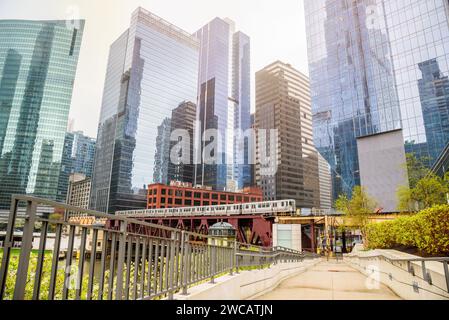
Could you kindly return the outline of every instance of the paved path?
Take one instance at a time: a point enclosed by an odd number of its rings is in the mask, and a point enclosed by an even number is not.
[[[284,281],[274,290],[256,299],[257,300],[395,300],[400,299],[386,286],[379,284],[376,289],[369,290],[367,286],[367,277],[355,269],[343,262],[329,261],[323,261],[302,274],[288,279]]]

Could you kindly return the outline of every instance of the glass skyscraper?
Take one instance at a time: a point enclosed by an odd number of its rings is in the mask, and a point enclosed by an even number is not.
[[[11,194],[27,194],[57,200],[58,182],[61,170],[62,155],[74,82],[84,25],[84,21],[46,21],[0,20],[0,209],[9,209]]]
[[[70,175],[76,173],[81,174],[88,178],[92,177],[93,166],[94,162],[96,140],[84,135],[83,132],[67,132],[65,136],[62,160],[61,173],[59,178],[58,195],[57,199],[62,202],[66,201],[67,192],[68,188]]]
[[[200,40],[200,59],[197,120],[201,123],[200,133],[202,137],[206,130],[217,130],[221,138],[217,143],[217,150],[215,150],[216,164],[210,164],[202,163],[196,167],[196,184],[210,186],[216,190],[235,189],[240,189],[251,184],[251,168],[248,162],[249,139],[242,140],[240,133],[251,128],[250,115],[250,38],[242,32],[235,32],[235,25],[232,20],[216,18],[195,33],[196,37]],[[201,145],[201,153],[209,145],[211,141],[203,141]],[[247,141],[242,144],[238,141]]]
[[[101,211],[113,213],[118,210],[146,207],[147,185],[154,183],[164,183],[168,174],[168,165],[167,158],[169,154],[172,111],[185,101],[196,101],[197,95],[199,52],[199,41],[190,34],[139,7],[132,15],[130,28],[117,39],[111,46],[108,64],[98,131],[96,155],[92,183],[91,208]]]
[[[429,167],[433,163],[449,141],[449,94],[448,87],[449,65],[449,2],[445,0],[356,0],[317,0],[304,2],[305,6],[314,125],[315,145],[332,167],[334,198],[343,192],[349,193],[353,186],[360,184],[359,160],[357,150],[357,138],[398,130],[402,130],[406,152],[430,159]]]

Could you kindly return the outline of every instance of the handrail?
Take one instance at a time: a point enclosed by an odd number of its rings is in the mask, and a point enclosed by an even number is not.
[[[396,262],[403,262],[407,263],[407,272],[413,276],[418,277],[415,272],[414,268],[412,265],[413,262],[421,263],[422,277],[419,278],[425,281],[430,285],[432,285],[432,279],[430,275],[426,266],[426,262],[438,262],[442,263],[446,285],[446,289],[438,288],[449,293],[449,257],[431,257],[423,258],[425,257],[411,258],[396,258],[390,257],[382,253],[377,253],[373,255],[367,255],[363,256],[352,254],[347,255],[346,257],[351,259],[355,258],[358,259],[367,260],[371,259],[382,258],[394,266],[399,267],[393,263]]]
[[[108,299],[149,299],[165,297],[172,299],[175,292],[188,293],[188,288],[203,281],[209,281],[213,283],[215,278],[225,273],[234,274],[245,268],[264,268],[278,263],[303,261],[317,256],[281,247],[267,248],[240,243],[236,241],[153,224],[125,217],[111,215],[68,205],[49,200],[15,194],[12,199],[0,270],[0,300],[7,299],[50,299],[88,299]],[[87,225],[75,223],[69,219],[74,212],[108,220],[106,225]],[[14,228],[18,219],[24,219],[22,242],[19,256],[13,254]],[[37,215],[37,209],[40,204],[57,209],[64,209],[64,215],[60,220]],[[16,264],[11,264],[11,260],[18,260],[16,275],[13,288],[7,286],[10,270]],[[18,216],[18,207],[21,202],[26,202],[26,216]],[[37,232],[39,235],[38,250],[33,253],[32,248]],[[61,263],[66,266],[62,275],[59,271]],[[76,274],[75,283],[72,287],[73,279],[72,268]],[[49,234],[50,229],[56,235],[50,240]],[[63,253],[63,262],[59,261]],[[48,288],[42,283],[49,283]],[[31,269],[35,275],[29,274]]]

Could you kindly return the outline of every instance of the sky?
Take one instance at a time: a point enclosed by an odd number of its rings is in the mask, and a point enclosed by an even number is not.
[[[20,19],[45,20],[82,18],[86,20],[69,118],[74,119],[74,129],[81,131],[90,136],[96,137],[106,71],[109,48],[113,41],[129,27],[132,12],[140,6],[192,34],[215,17],[229,18],[235,21],[237,29],[249,35],[251,39],[252,107],[254,111],[254,79],[256,71],[277,60],[289,63],[308,76],[307,49],[303,0],[37,0],[0,0],[0,19]]]

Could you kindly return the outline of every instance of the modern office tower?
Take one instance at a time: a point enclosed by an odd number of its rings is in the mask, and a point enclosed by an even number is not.
[[[84,21],[46,21],[0,20],[0,209],[9,209],[11,194],[27,194],[57,200],[58,181],[61,170],[62,155],[74,82],[84,25]]]
[[[154,158],[153,181],[164,184],[168,184],[168,169],[170,161],[170,151],[171,143],[170,139],[172,130],[171,122],[171,118],[165,118],[162,123],[158,126],[157,133],[156,142],[156,146]]]
[[[449,107],[447,84],[449,73],[449,4],[447,0],[424,1],[363,0],[357,1],[318,0],[304,2],[306,20],[314,123],[315,143],[319,151],[331,165],[333,174],[334,199],[341,193],[349,193],[353,186],[361,184],[361,174],[357,146],[359,140],[369,136],[393,133],[391,141],[395,144],[395,130],[401,129],[405,153],[414,153],[419,157],[430,157],[430,167],[449,141],[448,113]],[[389,186],[379,181],[384,189],[388,187],[393,195],[397,186]],[[378,171],[377,176],[385,175]],[[386,150],[392,146],[384,145]],[[397,159],[404,158],[398,154]]]
[[[257,146],[256,179],[258,186],[262,188],[265,200],[295,199],[299,208],[319,208],[320,202],[318,160],[318,154],[313,144],[312,121],[309,82],[308,78],[288,64],[277,61],[256,73],[256,102],[255,125],[258,132]],[[276,168],[266,168],[263,160],[264,154],[276,156]],[[261,130],[266,130],[267,137],[271,135],[273,129],[277,131],[275,145],[271,144],[269,138],[267,143],[261,140]]]
[[[195,103],[189,101],[185,101],[172,111],[171,122],[172,134],[176,130],[182,130],[188,136],[179,137],[177,141],[172,141],[170,147],[171,152],[176,152],[176,157],[168,162],[168,183],[175,181],[193,184],[194,182],[194,150],[193,145],[194,129],[194,125],[196,118],[196,114],[197,108]],[[189,139],[184,141],[183,139]]]
[[[69,180],[67,196],[66,203],[72,206],[85,209],[88,209],[90,197],[91,185],[91,179],[87,177],[83,174],[76,173],[70,175]]]
[[[320,153],[318,153],[319,177],[320,202],[320,209],[329,209],[333,207],[332,198],[332,184],[331,169],[328,163]]]
[[[161,125],[183,101],[195,101],[197,96],[199,52],[199,42],[195,37],[166,21],[139,7],[133,14],[130,27],[111,46],[105,83],[97,141],[97,148],[92,183],[91,208],[104,212],[112,213],[118,210],[146,208],[147,186],[155,182],[154,175],[158,143],[158,130]]]
[[[69,180],[70,175],[76,173],[85,175],[87,178],[91,178],[92,174],[94,161],[96,140],[87,136],[85,136],[83,132],[77,131],[79,132],[67,132],[65,136],[62,159],[61,173],[60,174],[58,184],[58,193],[57,200],[63,202],[66,200]]]
[[[250,148],[249,143],[250,139],[245,139],[242,134],[250,128],[250,38],[241,32],[235,32],[234,22],[228,19],[216,18],[194,34],[200,41],[200,60],[198,94],[198,114],[197,119],[201,124],[199,131],[201,138],[207,129],[217,130],[220,137],[216,142],[216,149],[212,156],[217,159],[213,165],[203,161],[196,167],[196,184],[210,186],[217,190],[234,189],[240,189],[251,183],[250,168],[247,153]],[[211,140],[201,142],[200,156],[206,147],[210,146]]]

